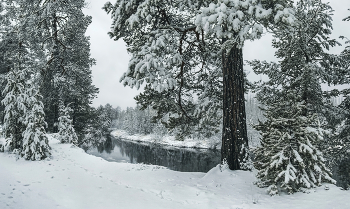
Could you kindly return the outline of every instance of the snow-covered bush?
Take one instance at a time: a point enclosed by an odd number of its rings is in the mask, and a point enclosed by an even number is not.
[[[45,127],[47,125],[45,121],[45,114],[43,108],[43,104],[41,101],[42,96],[38,92],[35,88],[29,88],[26,92],[28,96],[26,100],[27,107],[29,112],[28,112],[24,123],[26,127],[25,131],[22,133],[23,139],[23,144],[20,155],[27,160],[41,160],[46,158],[50,156],[50,148],[46,134]]]
[[[25,84],[26,71],[19,69],[19,66],[15,66],[15,68],[8,73],[6,77],[7,81],[7,84],[2,92],[3,95],[5,95],[4,99],[0,102],[5,106],[4,115],[5,113],[3,128],[3,135],[6,139],[6,150],[12,151],[22,148],[22,134],[25,129],[24,123],[25,115],[27,110],[25,102],[27,96],[25,92]]]
[[[59,133],[58,140],[62,143],[71,143],[75,145],[78,145],[78,138],[76,134],[71,120],[70,117],[71,108],[68,107],[70,106],[65,106],[62,104],[61,103],[59,108],[60,110],[60,116],[58,119],[58,127]]]

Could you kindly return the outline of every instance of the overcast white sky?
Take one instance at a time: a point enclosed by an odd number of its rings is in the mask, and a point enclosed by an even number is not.
[[[119,106],[123,109],[129,106],[135,106],[137,102],[132,98],[140,92],[127,86],[125,88],[118,80],[127,69],[128,61],[130,57],[127,53],[123,40],[115,41],[109,38],[108,34],[111,24],[111,18],[101,9],[107,0],[87,0],[89,7],[83,12],[93,17],[92,22],[87,31],[87,35],[91,37],[91,56],[96,59],[97,63],[92,69],[93,80],[93,84],[101,90],[97,98],[93,102],[93,106],[104,105],[108,103],[115,107]],[[252,42],[247,41],[244,48],[244,59],[247,60],[258,59],[271,61],[276,60],[274,57],[274,50],[271,46],[271,35],[265,35],[262,39]],[[350,38],[350,22],[340,21],[345,17],[350,15],[350,11],[346,10],[350,7],[350,0],[329,0],[332,7],[335,10],[333,18],[333,25],[334,29],[332,38],[336,38],[342,35]],[[345,47],[338,47],[337,49],[333,49],[331,53],[338,53]],[[251,73],[247,76],[251,80],[255,80],[259,78]],[[109,0],[114,4],[115,0]]]

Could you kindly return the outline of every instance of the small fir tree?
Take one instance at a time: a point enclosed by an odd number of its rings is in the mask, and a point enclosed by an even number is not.
[[[27,90],[27,95],[28,95],[26,103],[29,111],[31,110],[25,119],[26,129],[23,133],[23,145],[21,153],[21,156],[27,160],[41,160],[46,158],[51,155],[50,148],[46,134],[45,127],[47,125],[45,121],[45,116],[43,108],[43,104],[41,101],[42,97],[34,87]]]
[[[257,96],[259,101],[266,106],[266,121],[256,126],[262,135],[260,147],[255,150],[256,158],[255,166],[258,170],[259,186],[267,186],[271,195],[278,193],[278,188],[286,189],[290,193],[297,191],[303,187],[308,188],[316,186],[325,181],[335,182],[330,176],[330,172],[326,167],[323,155],[319,149],[321,142],[325,141],[322,136],[323,128],[327,127],[328,123],[326,116],[331,109],[322,94],[321,83],[334,84],[337,80],[337,70],[343,61],[339,57],[326,52],[329,48],[338,45],[337,41],[329,38],[332,30],[332,8],[320,0],[299,0],[295,6],[295,23],[292,27],[274,31],[273,47],[277,49],[275,56],[281,59],[280,63],[271,63],[256,61],[250,62],[255,72],[268,75],[269,81],[265,82],[260,86]]]
[[[304,114],[306,106],[301,96],[296,96],[297,92],[291,90],[281,92],[287,96],[280,99],[275,102],[268,107],[265,115],[267,120],[256,126],[256,129],[260,131],[262,136],[261,141],[261,146],[255,150],[256,157],[255,162],[255,166],[258,170],[257,176],[259,179],[258,186],[264,187],[268,186],[268,192],[272,195],[278,194],[278,188],[286,189],[289,193],[293,193],[304,187],[307,188],[318,186],[324,181],[335,182],[331,177],[331,173],[325,165],[325,161],[322,154],[315,145],[318,141],[323,140],[321,132],[317,127],[318,117],[316,113],[311,113],[305,116]]]
[[[6,139],[6,146],[9,151],[19,151],[22,147],[22,134],[25,129],[25,127],[23,123],[24,119],[24,115],[26,112],[26,107],[25,102],[26,98],[25,89],[25,77],[26,75],[25,71],[21,70],[17,67],[16,67],[7,74],[7,84],[4,89],[2,93],[5,97],[2,101],[2,103],[5,107],[4,113],[5,113],[3,128],[3,134]]]
[[[71,109],[67,106],[65,107],[62,103],[60,106],[60,116],[58,119],[58,124],[59,136],[58,138],[61,143],[71,143],[75,145],[78,145],[78,139],[73,126],[72,124],[72,120],[70,119],[70,115]]]

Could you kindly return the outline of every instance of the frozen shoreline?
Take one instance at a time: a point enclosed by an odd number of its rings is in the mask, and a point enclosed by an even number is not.
[[[157,136],[152,134],[148,135],[135,134],[133,135],[128,134],[126,131],[122,130],[115,130],[111,132],[112,137],[121,138],[125,140],[133,141],[137,142],[154,143],[161,145],[172,146],[180,148],[186,148],[207,149],[221,149],[221,140],[217,138],[214,137],[206,139],[198,139],[186,138],[182,141],[175,140],[175,137],[166,135],[164,136]]]

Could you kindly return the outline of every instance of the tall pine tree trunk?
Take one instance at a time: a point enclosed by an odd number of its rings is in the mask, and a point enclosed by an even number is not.
[[[246,148],[248,147],[248,143],[246,123],[245,103],[244,92],[244,83],[243,60],[243,56],[242,49],[234,45],[228,55],[224,49],[222,55],[223,77],[223,126],[222,137],[221,160],[226,160],[230,170],[237,170],[242,169],[240,163],[243,162],[246,155]]]
[[[48,124],[47,131],[54,133],[58,132],[58,128],[54,124],[58,124],[59,110],[58,106],[59,100],[59,89],[55,83],[55,76],[58,74],[60,65],[59,60],[60,53],[59,49],[58,30],[58,19],[56,13],[53,13],[52,16],[51,29],[52,27],[52,35],[51,35],[53,47],[51,54],[50,60],[47,64],[46,72],[44,72],[44,78],[42,90],[41,94],[43,95],[44,108],[45,116],[45,120]]]

